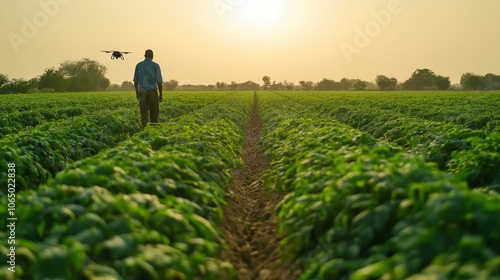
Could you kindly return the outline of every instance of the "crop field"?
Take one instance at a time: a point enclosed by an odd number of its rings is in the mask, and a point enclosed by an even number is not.
[[[8,95],[0,96],[0,198],[0,279],[385,279],[500,279],[500,92],[323,92],[283,91],[233,92],[229,91],[187,92],[165,92],[160,109],[160,124],[141,129],[139,109],[134,93],[71,93]],[[13,255],[15,260],[15,274],[8,270]]]

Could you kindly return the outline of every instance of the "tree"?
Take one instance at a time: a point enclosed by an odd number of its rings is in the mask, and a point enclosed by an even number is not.
[[[54,68],[49,68],[45,70],[45,71],[40,77],[38,87],[40,90],[45,89],[52,89],[58,92],[64,91],[66,87],[67,82],[62,73]]]
[[[482,81],[481,82],[481,77],[473,73],[467,72],[468,73],[464,73],[461,77],[460,84],[461,84],[463,89],[468,90],[479,90],[484,88],[484,85]]]
[[[227,84],[228,83],[222,82],[217,82],[215,85],[218,90],[224,90],[226,88]]]
[[[86,58],[79,61],[64,61],[60,66],[60,71],[65,75],[72,77],[82,73],[89,74],[87,75],[103,76],[107,73],[107,67],[101,64],[96,61]]]
[[[180,83],[176,80],[172,79],[173,80],[170,80],[166,82],[165,83],[165,89],[170,91],[175,89],[179,84]]]
[[[0,74],[0,93],[9,93],[6,91],[6,87],[9,83],[9,79],[8,76],[4,74]]]
[[[108,78],[104,77],[102,78],[101,79],[99,83],[101,89],[104,90],[109,87],[110,83],[110,80]]]
[[[500,89],[500,76],[490,73],[486,75],[485,75],[483,80],[483,84],[487,90],[496,90]]]
[[[395,90],[397,86],[398,82],[396,78],[390,78],[383,75],[378,75],[376,78],[376,83],[378,86],[380,90]]]
[[[239,84],[238,87],[239,90],[258,90],[260,89],[260,85],[252,81],[246,81],[246,82]]]
[[[27,93],[33,86],[33,81],[27,81],[23,79],[14,79],[5,84],[1,87],[2,92],[5,93]]]
[[[432,89],[435,84],[435,81],[436,75],[432,70],[428,69],[417,69],[411,76],[409,79],[402,84],[404,89],[411,90],[425,90]]]
[[[106,89],[109,91],[120,91],[121,89],[120,85],[116,84],[112,84]]]
[[[451,82],[449,78],[450,77],[436,76],[435,80],[434,81],[435,86],[440,90],[448,90],[451,86]]]
[[[129,81],[123,81],[120,87],[120,90],[125,91],[135,91],[135,87],[133,83]]]
[[[1,88],[5,85],[9,83],[9,79],[7,75],[3,74],[0,74],[0,88]]]
[[[284,83],[281,82],[277,83],[275,82],[277,81],[273,81],[272,85],[269,86],[269,89],[274,91],[281,90],[285,89],[285,87]]]
[[[238,84],[234,81],[232,81],[228,86],[230,90],[235,91],[233,90],[237,90],[238,86]]]
[[[39,84],[39,78],[33,78],[29,80],[28,79],[29,88],[30,86],[28,93],[35,92],[39,92],[38,88]]]
[[[347,90],[351,89],[352,85],[351,81],[349,79],[345,78],[344,78],[338,83],[336,83],[336,89],[341,90]]]
[[[353,87],[355,89],[353,90],[360,91],[365,90],[367,86],[366,82],[360,80],[356,82]]]
[[[75,76],[68,78],[68,85],[66,89],[71,92],[96,91],[99,87],[95,85],[96,81],[89,75],[84,73],[82,73]]]
[[[68,80],[68,84],[67,89],[70,91],[95,91],[101,88],[101,81],[105,76],[107,70],[106,66],[102,65],[96,61],[86,58],[79,61],[66,61],[61,64],[59,70]]]
[[[335,90],[335,82],[334,80],[330,80],[326,78],[324,78],[316,85],[316,89],[321,91],[334,90]]]
[[[283,83],[283,86],[285,90],[293,90],[295,88],[295,84],[292,82],[288,82],[286,79]]]
[[[311,81],[305,81],[301,80],[303,81],[299,81],[299,83],[302,89],[308,91],[308,90],[312,90],[314,87],[313,82]]]
[[[271,84],[271,78],[268,76],[264,76],[262,79],[264,83],[263,85],[263,89],[266,90],[268,90]]]

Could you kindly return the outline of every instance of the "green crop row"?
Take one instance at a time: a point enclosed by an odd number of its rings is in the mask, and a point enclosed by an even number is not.
[[[284,190],[287,194],[277,209],[281,233],[287,234],[282,244],[303,270],[302,279],[418,279],[422,278],[445,279],[492,279],[500,276],[500,207],[500,196],[470,191],[463,180],[446,173],[429,164],[420,156],[408,154],[404,149],[378,140],[367,134],[332,120],[309,114],[300,109],[294,112],[283,110],[289,100],[264,95],[261,105],[267,113],[263,116],[264,132],[263,145],[272,159],[272,168],[264,178],[267,185]]]
[[[500,133],[491,133],[485,137],[487,138],[475,138],[471,139],[471,149],[459,151],[453,154],[453,159],[449,162],[448,171],[458,174],[466,179],[471,186],[488,186],[483,189],[486,191],[494,191],[500,194]]]
[[[15,163],[17,170],[16,188],[20,190],[27,189],[35,189],[64,168],[65,164],[96,154],[103,149],[111,147],[140,130],[140,124],[138,120],[130,117],[131,110],[119,110],[121,111],[105,112],[93,116],[77,117],[63,121],[46,123],[35,128],[10,135],[0,140],[0,164],[7,167],[7,163]],[[7,177],[1,177],[0,183],[7,185]],[[7,191],[2,189],[1,194]]]
[[[100,111],[126,109],[134,109],[134,117],[139,111],[135,97],[135,93],[57,93],[58,94],[28,95],[29,96],[21,95],[16,104],[10,104],[14,107],[8,109],[11,111],[0,116],[0,138],[10,134],[14,134],[28,127],[35,127],[41,124],[53,121],[59,121],[82,115],[91,115],[100,114]],[[203,93],[203,94],[192,92],[169,92],[164,95],[165,101],[160,107],[160,120],[166,119],[176,118],[189,111],[197,110],[222,99],[226,93]],[[23,102],[30,105],[27,109],[18,104]],[[10,96],[0,96],[0,100],[4,101]],[[6,106],[10,103],[7,102],[1,106]]]
[[[124,108],[111,111],[102,110],[90,115],[83,116],[49,122],[39,125],[32,129],[26,129],[18,133],[9,135],[0,140],[0,164],[16,163],[18,178],[15,183],[18,190],[27,189],[35,189],[52,177],[68,163],[91,156],[104,149],[112,147],[140,130],[139,109]],[[206,106],[216,103],[224,98],[228,94],[198,94],[188,93],[181,95],[169,96],[162,106],[163,114],[169,119],[200,110]],[[0,182],[6,185],[8,177],[1,177]],[[224,113],[220,108],[216,108],[217,112]],[[0,190],[0,193],[5,193],[5,190]],[[83,98],[83,94],[78,97]]]
[[[12,113],[4,116],[0,117],[0,139],[9,134],[15,133],[27,127],[34,127],[48,121],[55,120],[59,120],[73,117],[82,115],[84,111],[80,108],[70,106],[72,107],[66,107],[59,109],[56,111],[45,109],[32,110]]]
[[[309,95],[304,97],[292,94],[282,94],[286,97],[303,105],[307,104],[310,111],[316,115],[330,116],[342,122],[367,132],[374,136],[400,145],[408,149],[413,153],[425,156],[427,161],[435,162],[441,169],[460,174],[461,176],[466,177],[469,184],[472,188],[486,187],[491,190],[500,191],[500,175],[497,171],[500,167],[500,148],[498,144],[499,132],[487,133],[481,130],[474,130],[458,125],[424,120],[385,110],[379,110],[370,108],[364,103],[357,106],[346,107],[331,100],[320,100],[319,96]],[[482,150],[480,158],[476,155]]]
[[[242,124],[248,119],[252,97],[248,94],[240,94],[227,97],[219,103],[185,116],[177,120],[150,127],[116,146],[93,157],[71,164],[45,186],[18,194],[18,206],[16,210],[19,220],[23,221],[16,233],[20,248],[16,256],[19,265],[17,276],[33,279],[48,279],[57,277],[67,279],[121,279],[129,276],[144,279],[219,279],[224,275],[234,277],[234,270],[230,264],[216,259],[223,245],[219,229],[215,226],[221,217],[227,187],[231,179],[229,170],[241,166]],[[2,256],[6,256],[7,247],[1,247]],[[5,210],[0,210],[0,215],[5,222]],[[227,120],[221,119],[220,114],[224,114]],[[5,228],[4,222],[0,222],[0,227]],[[222,111],[216,108],[229,108]]]
[[[336,108],[343,108],[350,112],[355,111],[355,115],[362,115],[376,111],[382,111],[389,115],[396,113],[414,117],[424,120],[448,123],[463,126],[475,130],[493,131],[499,129],[500,119],[500,92],[382,92],[281,92],[280,94],[309,102],[308,104],[313,106],[319,111],[330,112],[334,103]],[[341,111],[339,115],[335,116],[340,118],[344,116]]]
[[[113,93],[105,92],[88,92],[84,93],[52,93],[48,94],[44,93],[36,94],[12,94],[0,96],[1,103],[0,108],[0,117],[7,117],[11,114],[16,113],[30,111],[44,110],[56,112],[63,108],[68,107],[79,108],[85,111],[89,110],[93,111],[104,110],[113,110],[119,108],[125,108],[130,107],[134,100],[132,93],[120,92]]]
[[[458,174],[466,179],[470,187],[475,188],[486,187],[493,191],[500,192],[500,159],[500,132],[485,133],[479,130],[473,130],[454,125],[431,122],[420,122],[403,117],[383,123],[371,123],[371,128],[366,130],[375,136],[408,148],[411,153],[422,155],[429,161],[437,164],[440,169],[453,173]]]

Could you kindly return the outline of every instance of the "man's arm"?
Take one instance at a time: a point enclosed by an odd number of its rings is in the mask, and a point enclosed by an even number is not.
[[[136,98],[139,99],[139,95],[138,82],[136,81],[134,81],[134,85],[136,93]]]
[[[162,83],[157,83],[159,92],[159,101],[161,104],[162,100],[162,91],[163,91],[162,87]]]
[[[157,63],[156,72],[156,76],[157,82],[159,93],[159,101],[161,104],[162,100],[162,88],[163,80],[160,67]]]
[[[138,68],[139,64],[137,64],[134,71],[134,78],[133,78],[135,90],[136,92],[136,97],[138,101],[139,98],[139,92],[138,85],[139,77]]]

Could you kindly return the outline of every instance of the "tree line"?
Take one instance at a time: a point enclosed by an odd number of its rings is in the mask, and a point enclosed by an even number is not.
[[[274,81],[268,76],[263,76],[261,84],[251,81],[239,83],[233,81],[229,83],[219,82],[209,85],[198,85],[186,84],[180,85],[178,81],[173,79],[166,81],[163,86],[167,90],[273,90],[320,90],[324,91],[339,90],[381,90],[385,91],[398,90],[447,90],[451,89],[474,90],[500,90],[500,76],[493,74],[488,74],[483,76],[468,72],[461,75],[460,86],[452,85],[449,77],[438,75],[429,69],[418,69],[406,80],[400,83],[396,78],[383,75],[378,75],[373,82],[357,79],[350,79],[344,78],[339,81],[325,78],[318,82],[308,81],[303,80],[296,84],[287,81],[279,82]],[[43,74],[30,80],[18,79],[11,79],[6,75],[0,73],[0,93],[21,93],[54,92],[118,91],[134,91],[133,83],[125,80],[121,85],[111,84],[109,79],[105,77],[107,70],[105,66],[96,61],[85,58],[79,61],[63,61],[58,68],[46,68]]]
[[[449,77],[445,77],[440,75],[436,75],[431,69],[418,69],[414,72],[413,72],[410,78],[403,82],[399,83],[396,78],[392,78],[382,75],[377,76],[375,81],[380,90],[447,90],[452,89],[452,86]],[[454,89],[471,90],[500,90],[500,76],[493,74],[488,74],[484,76],[477,75],[473,73],[467,72],[462,75],[460,81],[460,88],[456,88]]]
[[[58,68],[49,68],[45,69],[44,73],[37,77],[29,80],[19,79],[10,79],[4,74],[0,74],[0,93],[25,93],[48,92],[79,92],[105,90],[110,84],[110,80],[104,76],[108,70],[105,66],[93,60],[85,58],[79,61],[63,61]]]
[[[202,85],[186,84],[180,85],[178,81],[174,79],[167,81],[163,83],[163,89],[167,90],[192,91],[201,91],[224,90],[235,90],[233,91],[242,90],[260,90],[262,86],[252,81],[247,81],[242,83],[230,82],[232,83],[218,82],[216,84],[208,85]],[[133,91],[134,87],[133,83],[129,81],[124,81],[121,85],[115,84],[110,85],[106,90],[111,91]]]
[[[418,69],[406,80],[400,83],[396,78],[383,75],[376,76],[375,83],[358,79],[350,79],[344,78],[339,81],[325,78],[316,83],[309,81],[300,80],[299,85],[271,82],[269,76],[264,76],[262,88],[265,90],[288,90],[292,89],[301,90],[321,90],[325,91],[336,90],[381,90],[385,91],[400,90],[448,90],[452,89],[473,90],[500,90],[500,76],[492,74],[488,74],[484,76],[477,75],[469,72],[462,75],[459,87],[452,85],[449,77],[437,75],[430,69]]]

